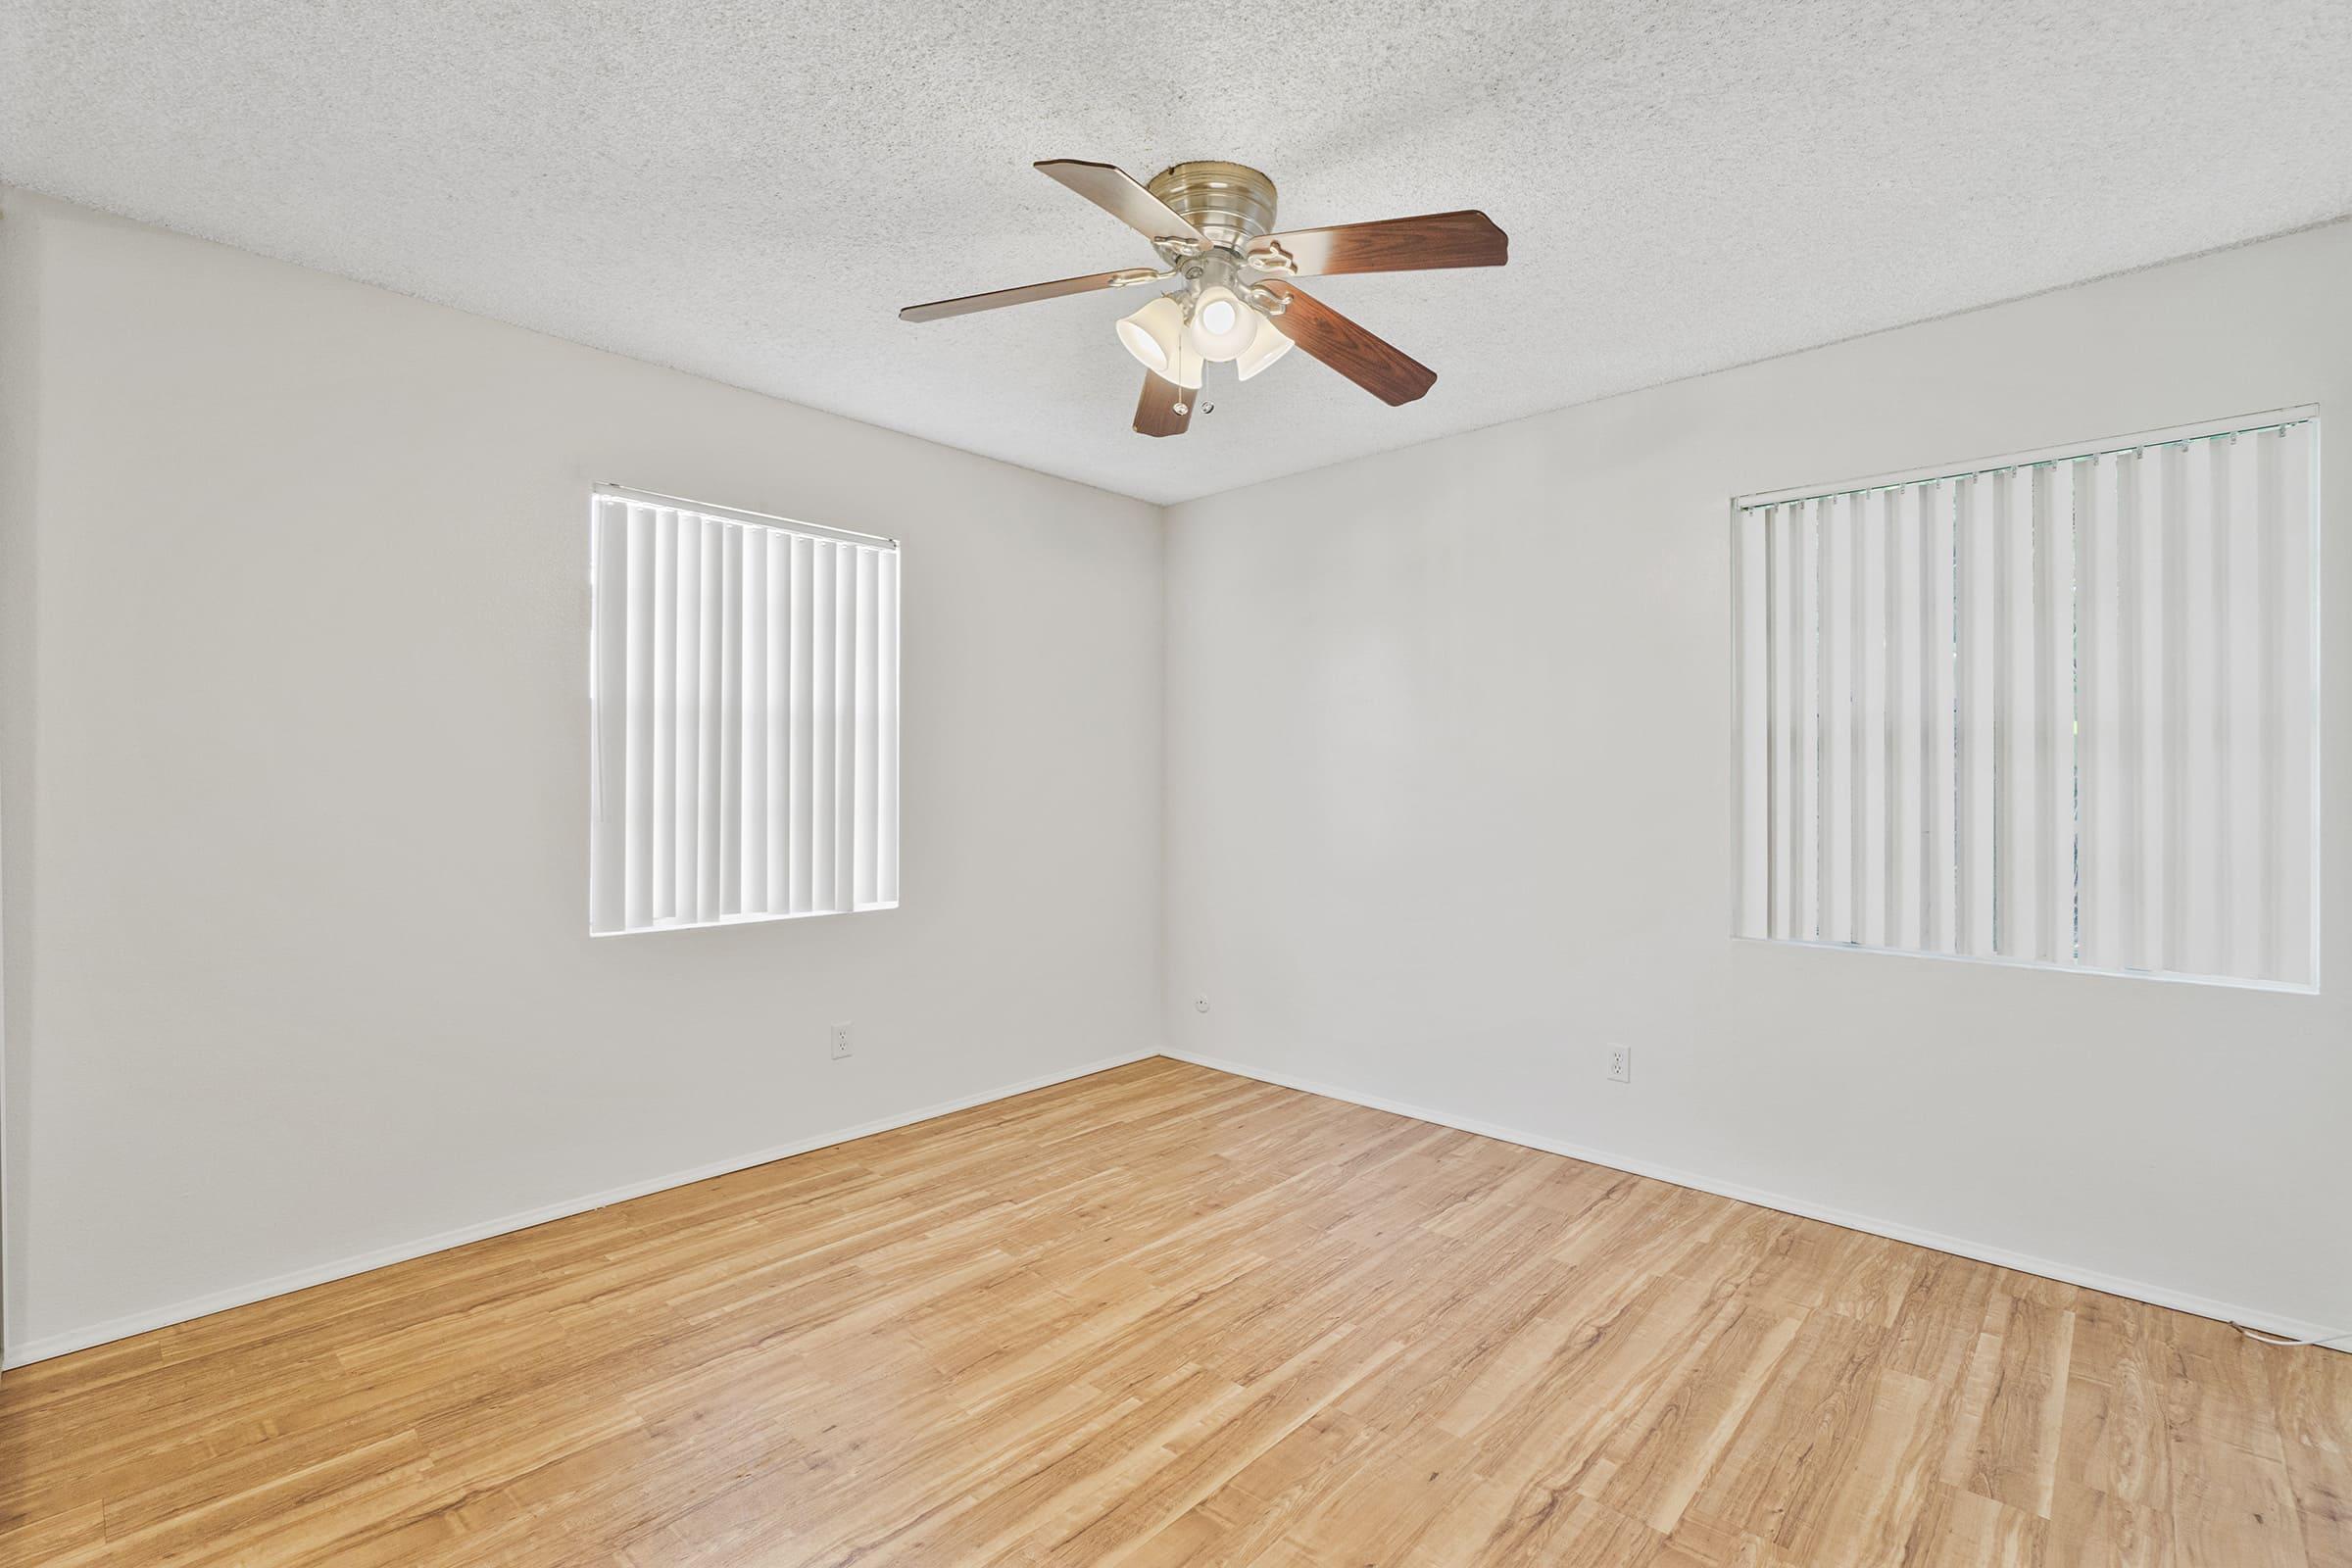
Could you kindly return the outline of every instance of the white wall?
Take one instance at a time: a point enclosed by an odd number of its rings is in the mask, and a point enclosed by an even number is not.
[[[356,284],[20,194],[0,200],[5,717],[8,1343],[18,1359],[121,1332],[367,1255],[1152,1048],[1158,1030],[1160,517],[1152,507]],[[903,538],[906,547],[904,907],[886,913],[591,941],[587,935],[586,505],[600,478]],[[828,1061],[825,1024],[855,1019],[858,1055]]]
[[[1161,518],[1147,506],[322,275],[26,196],[0,192],[0,825],[6,836],[6,1331],[20,1360],[510,1220],[1157,1046],[1487,1126],[2272,1321],[2352,1326],[2342,1200],[2352,1189],[2352,945],[2334,917],[2317,999],[1731,943],[1728,938],[1727,502],[1731,495],[2313,400],[2336,416],[2352,386],[2352,226],[2340,226],[1305,474],[1177,509],[1168,521],[1163,819]],[[906,906],[883,914],[594,941],[585,936],[585,494],[600,477],[906,539]],[[2328,550],[2326,886],[2332,917],[2352,892],[2352,549]],[[1633,1086],[1603,1083],[1598,1053],[1613,1038],[1639,1048]],[[2327,515],[2352,516],[2352,464],[2328,464]],[[859,1056],[825,1060],[824,1024],[857,1019]]]
[[[2352,1163],[2352,461],[2325,461],[2325,994],[2309,997],[1732,942],[1729,923],[1728,503],[1731,497],[2316,401],[2339,450],[2352,422],[2352,225],[2339,225],[1265,483],[1172,510],[1168,547],[1168,1037],[1176,1049],[1899,1229],[2180,1302],[2352,1329],[2352,1253],[2343,1233]],[[1636,1046],[1634,1083],[1604,1082],[1601,1051],[1611,1039]]]

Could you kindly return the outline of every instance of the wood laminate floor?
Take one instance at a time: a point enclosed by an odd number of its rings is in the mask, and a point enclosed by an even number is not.
[[[554,1564],[1601,1565],[1605,1568],[1856,1568],[1860,1565],[2160,1564],[2178,1568],[2338,1568],[2352,1561],[2352,1355],[2253,1346],[2224,1326],[1375,1111],[1158,1058],[909,1128],[651,1197],[17,1371],[0,1380],[0,1560],[13,1564]]]

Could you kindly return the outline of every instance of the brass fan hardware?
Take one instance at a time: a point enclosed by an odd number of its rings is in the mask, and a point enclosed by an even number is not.
[[[1288,276],[1298,274],[1298,263],[1281,241],[1269,239],[1251,247],[1247,254],[1247,260],[1256,269],[1269,273]]]
[[[1116,323],[1119,340],[1148,369],[1133,427],[1152,437],[1182,434],[1192,420],[1207,362],[1231,362],[1246,381],[1296,346],[1394,406],[1419,399],[1434,385],[1436,373],[1296,286],[1300,276],[1505,265],[1508,237],[1480,212],[1468,210],[1391,220],[1274,232],[1277,187],[1262,172],[1213,159],[1179,163],[1141,183],[1109,164],[1049,159],[1034,167],[1125,222],[1149,241],[1162,265],[1089,274],[904,308],[901,318],[919,322],[1066,295],[1175,280],[1175,287]]]
[[[1279,317],[1289,308],[1289,298],[1262,281],[1253,281],[1247,286],[1245,293],[1250,304],[1268,317]]]

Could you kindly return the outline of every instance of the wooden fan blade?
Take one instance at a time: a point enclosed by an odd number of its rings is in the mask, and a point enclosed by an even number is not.
[[[1155,197],[1146,187],[1114,166],[1076,160],[1052,160],[1037,162],[1033,167],[1113,215],[1151,239],[1180,238],[1206,245],[1205,237],[1192,223]]]
[[[1149,369],[1136,412],[1133,429],[1155,438],[1182,434],[1188,429],[1194,404],[1200,394],[1198,389],[1188,390]]]
[[[932,302],[904,308],[897,314],[906,321],[925,321],[1024,303],[1103,289],[1122,279],[1136,275],[1151,276],[1148,269],[1125,269]]]
[[[1271,318],[1277,329],[1307,353],[1393,406],[1409,403],[1427,394],[1437,377],[1435,372],[1296,286],[1270,281],[1264,287],[1289,301],[1287,309]]]
[[[1276,262],[1287,257],[1298,276],[1505,265],[1507,261],[1508,236],[1479,211],[1467,210],[1412,218],[1279,232],[1253,239],[1247,250],[1250,259]]]

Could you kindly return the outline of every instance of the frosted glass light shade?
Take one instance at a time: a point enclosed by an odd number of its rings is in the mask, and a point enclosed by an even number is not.
[[[1273,363],[1294,346],[1293,340],[1281,332],[1271,318],[1258,315],[1253,337],[1238,357],[1239,379],[1248,380]]]
[[[1189,342],[1181,338],[1178,342],[1174,369],[1160,372],[1181,387],[1198,390],[1203,383],[1204,361]]]
[[[1176,379],[1171,373],[1181,357],[1182,311],[1173,297],[1164,296],[1155,298],[1115,325],[1119,340],[1129,353],[1150,370]]]

